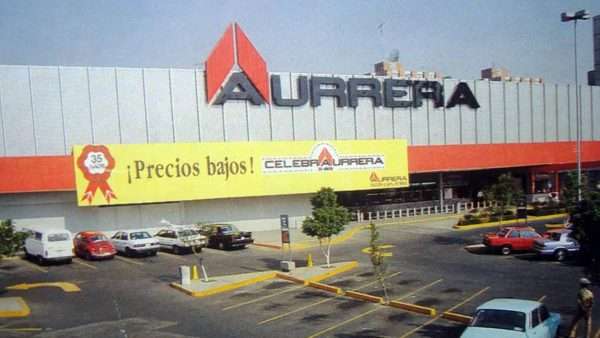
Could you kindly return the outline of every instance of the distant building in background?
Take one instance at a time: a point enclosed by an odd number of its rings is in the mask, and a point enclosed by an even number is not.
[[[508,70],[504,68],[496,67],[490,67],[492,68],[481,69],[481,79],[487,79],[491,81],[503,81],[514,82],[537,83],[543,83],[543,79],[538,77],[532,77],[512,76]]]
[[[402,64],[397,61],[393,61],[385,60],[374,65],[374,74],[378,76],[392,76],[406,79],[417,80],[441,80],[443,76],[439,73],[434,71],[420,71],[406,70]]]
[[[600,85],[600,15],[598,15],[593,18],[593,39],[594,61],[594,70],[588,72],[588,85],[596,85],[596,86]]]

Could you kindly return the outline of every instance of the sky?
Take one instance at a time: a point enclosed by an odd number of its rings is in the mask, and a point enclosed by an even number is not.
[[[182,68],[200,68],[229,23],[238,22],[266,61],[269,71],[338,74],[360,74],[371,72],[374,64],[396,49],[405,68],[413,70],[438,71],[443,75],[466,80],[480,78],[480,69],[492,66],[508,68],[514,76],[542,77],[546,83],[574,83],[573,24],[560,22],[560,12],[586,9],[594,15],[600,15],[600,0],[420,0],[373,1],[346,0],[342,1],[288,0],[269,1],[239,0],[206,1],[176,0],[165,1],[153,0],[0,0],[0,64],[37,65]],[[593,70],[593,47],[592,20],[577,23],[577,46],[580,83],[587,83],[587,71]]]

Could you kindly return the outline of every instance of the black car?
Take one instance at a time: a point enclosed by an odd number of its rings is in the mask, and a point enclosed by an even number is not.
[[[200,232],[208,238],[208,242],[207,246],[213,248],[225,249],[240,248],[244,248],[248,245],[253,243],[252,234],[251,232],[242,232],[234,224],[202,224],[200,227]]]

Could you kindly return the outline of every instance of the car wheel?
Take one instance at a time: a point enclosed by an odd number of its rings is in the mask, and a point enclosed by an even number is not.
[[[25,258],[29,260],[31,258],[31,254],[29,254],[27,250],[24,248],[24,250]]]
[[[130,257],[133,256],[133,250],[131,250],[128,246],[127,248],[126,246],[125,251],[126,256]]]
[[[510,246],[506,245],[501,248],[501,254],[504,255],[510,255],[512,251],[512,248]]]
[[[36,258],[38,264],[44,266],[46,262],[44,258],[40,255],[39,254]]]
[[[70,259],[65,260],[66,265],[67,264],[71,264],[72,262],[72,258],[68,258]]]
[[[92,258],[90,253],[86,251],[84,254],[84,259],[89,260],[93,259]]]
[[[181,248],[178,246],[174,245],[172,249],[173,253],[177,255],[181,254]]]
[[[225,248],[223,241],[222,243],[221,241],[218,245],[218,247],[220,250],[224,250]]]
[[[150,256],[156,256],[157,254],[157,250],[153,251],[150,252]]]
[[[561,262],[565,260],[567,256],[567,252],[563,249],[560,249],[555,252],[555,257],[557,261]]]

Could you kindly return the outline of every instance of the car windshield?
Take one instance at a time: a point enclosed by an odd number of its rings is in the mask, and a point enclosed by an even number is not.
[[[198,234],[198,232],[194,230],[190,229],[186,229],[184,230],[178,231],[178,236],[181,237],[193,236]]]
[[[556,241],[560,241],[561,235],[561,233],[552,233],[550,237],[552,240]]]
[[[90,242],[108,241],[108,239],[105,235],[101,234],[95,234],[89,237]]]
[[[526,315],[522,312],[505,310],[482,309],[477,311],[473,320],[470,326],[477,327],[483,327],[501,329],[524,332],[525,328]]]
[[[51,242],[68,241],[69,239],[69,234],[67,233],[56,233],[54,234],[49,234],[48,237],[48,241]]]
[[[134,232],[130,234],[131,241],[132,240],[137,240],[142,239],[151,238],[150,234],[147,232]]]
[[[497,234],[498,237],[505,237],[506,235],[509,231],[508,229],[504,229],[500,230]]]
[[[232,233],[239,232],[239,231],[235,225],[227,224],[223,225],[220,225],[220,229],[221,228],[223,233]]]

